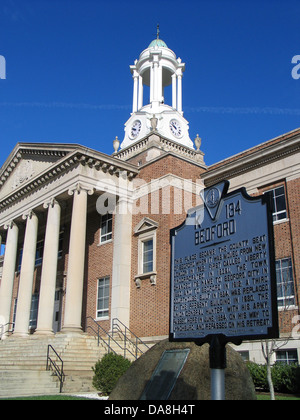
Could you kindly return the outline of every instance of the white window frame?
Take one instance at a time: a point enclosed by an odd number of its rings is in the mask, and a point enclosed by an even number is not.
[[[152,220],[146,217],[144,217],[137,225],[134,230],[134,234],[138,237],[138,250],[137,273],[135,276],[135,283],[137,288],[140,288],[142,284],[142,280],[150,279],[150,284],[154,286],[156,285],[157,269],[157,230],[159,225],[158,222]],[[144,272],[144,244],[152,239],[153,242],[153,264],[152,271],[148,272]]]
[[[97,291],[96,312],[96,320],[103,321],[103,320],[107,320],[109,319],[109,315],[110,307],[109,309],[110,295],[110,276],[104,276],[106,277],[102,277],[97,280]],[[108,286],[108,296],[107,294],[103,294],[102,298],[99,297],[100,281],[104,281],[103,288],[105,293],[105,290]],[[100,299],[104,302],[107,298],[108,300],[107,308],[106,306],[100,310],[98,305],[99,304],[99,300]]]
[[[153,274],[156,274],[156,248],[157,244],[156,231],[157,230],[145,233],[139,235],[138,242],[138,273],[139,277],[145,276]],[[144,244],[149,241],[153,240],[153,264],[152,271],[150,271],[144,272]]]
[[[282,311],[283,310],[295,309],[296,305],[295,285],[294,280],[292,261],[290,257],[280,259],[276,260],[276,271],[277,291],[279,287],[283,292],[281,297],[278,293],[277,301],[278,309]],[[294,294],[292,295],[287,295],[286,290],[283,290],[288,288],[289,284],[293,284]],[[287,285],[285,282],[285,278],[284,273],[288,270],[290,274],[291,272],[291,276],[289,276],[289,281]],[[283,269],[282,262],[288,260],[289,262],[289,266]],[[293,303],[288,305],[287,302],[293,300]],[[280,266],[280,270],[277,269],[277,264],[281,265]],[[280,272],[280,280],[278,276]]]
[[[277,363],[281,363],[287,365],[295,364],[299,364],[298,354],[297,349],[282,349],[276,351],[276,361]],[[283,356],[285,357],[278,357],[279,355]],[[295,355],[296,357],[293,356]]]
[[[110,242],[112,241],[113,225],[113,215],[109,213],[108,214],[101,216],[100,227],[100,231],[99,246]],[[111,222],[111,231],[109,231],[103,234],[102,229],[103,231],[103,225],[105,222],[105,225],[108,231],[108,227],[110,220]],[[108,220],[104,220],[105,217]]]
[[[281,184],[283,185],[278,185],[278,186],[264,192],[264,194],[267,193],[271,193],[273,194],[272,198],[274,207],[273,218],[273,223],[280,223],[284,221],[287,221],[288,217],[287,212],[287,205],[286,190],[285,185]],[[284,192],[283,197],[284,195],[285,203],[285,210],[283,210],[277,211],[276,196],[276,190],[280,189],[278,188],[283,188]],[[280,219],[280,215],[283,215],[285,212],[285,217],[281,218]]]

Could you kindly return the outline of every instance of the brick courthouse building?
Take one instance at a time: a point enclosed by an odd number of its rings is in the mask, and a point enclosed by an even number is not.
[[[275,210],[273,215],[276,247],[276,266],[282,345],[274,357],[287,361],[300,361],[300,342],[298,338],[300,270],[300,128],[209,167],[205,165],[199,136],[192,142],[189,136],[189,123],[183,116],[182,99],[182,78],[185,65],[161,39],[155,39],[130,68],[134,82],[133,105],[132,113],[125,125],[125,135],[122,143],[116,138],[113,145],[115,152],[110,156],[79,145],[67,144],[17,144],[0,171],[0,231],[3,254],[0,258],[0,321],[2,338],[6,338],[6,330],[13,328],[13,336],[22,338],[31,333],[43,335],[86,331],[87,319],[93,318],[108,332],[115,317],[138,336],[148,340],[158,340],[168,336],[169,320],[170,256],[169,231],[183,222],[189,209],[200,204],[199,190],[227,178],[232,190],[245,186],[249,194],[258,195],[268,191],[273,191]],[[245,343],[238,349],[256,362],[263,362],[259,343]],[[171,104],[165,104],[168,89]]]

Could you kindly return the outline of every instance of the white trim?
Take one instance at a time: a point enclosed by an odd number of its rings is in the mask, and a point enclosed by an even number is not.
[[[159,225],[159,223],[152,220],[150,218],[144,217],[138,224],[135,228],[134,231],[135,235],[138,235],[147,232],[151,230],[157,229]]]
[[[102,276],[104,277],[97,278],[97,290],[96,311],[96,315],[95,319],[99,321],[107,320],[109,319],[110,307],[110,295],[111,291],[110,290],[111,284],[111,280],[110,276]],[[107,308],[102,309],[98,309],[99,291],[99,283],[101,280],[105,280],[108,279],[108,286],[109,290],[108,299],[108,304]],[[100,311],[107,312],[108,312],[108,315],[102,316],[104,317],[98,316]],[[103,289],[105,289],[105,284]]]
[[[137,277],[144,278],[145,276],[149,276],[149,277],[155,273],[156,275],[156,270],[157,248],[157,239],[156,230],[153,231],[144,233],[139,235],[138,242],[138,274],[134,277],[139,278]],[[150,241],[148,240],[153,240],[153,269],[152,271],[148,273],[144,273],[143,270],[143,263],[144,251],[143,247],[145,242]]]
[[[99,242],[98,246],[100,246],[109,243],[113,241],[113,215],[111,214],[105,214],[107,215],[102,215],[100,218],[100,227],[99,238]],[[111,231],[107,233],[102,235],[102,226],[103,218],[109,216],[111,216]],[[107,236],[108,236],[111,235],[111,238],[107,239],[104,241],[102,241],[102,237]],[[109,220],[106,220],[106,226],[108,226]]]

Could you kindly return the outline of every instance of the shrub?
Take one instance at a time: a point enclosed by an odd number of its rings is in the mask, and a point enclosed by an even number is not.
[[[287,365],[280,363],[276,363],[272,368],[272,377],[275,391],[285,393],[300,393],[300,368],[296,365]],[[256,389],[264,391],[269,391],[269,388],[267,378],[267,365],[258,365],[248,361],[247,365],[251,374]]]
[[[281,363],[277,363],[272,368],[272,376],[274,384],[274,387],[277,392],[290,393],[296,393],[300,392],[300,368],[296,365],[286,365]]]
[[[98,361],[93,369],[94,373],[93,382],[93,386],[99,391],[100,391],[106,395],[110,394],[114,388],[117,382],[123,374],[127,371],[131,364],[131,362],[127,359],[122,356],[112,353],[110,353],[105,355],[102,359]]]
[[[265,365],[259,365],[255,363],[252,362],[248,362],[247,365],[250,372],[256,389],[262,390],[264,391],[268,391],[269,389],[267,378],[267,366]]]

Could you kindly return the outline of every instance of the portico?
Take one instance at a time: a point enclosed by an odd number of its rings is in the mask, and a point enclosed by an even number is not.
[[[86,274],[86,238],[87,218],[88,212],[96,212],[96,197],[106,194],[115,196],[116,204],[121,200],[129,200],[132,193],[132,180],[137,172],[135,166],[76,145],[21,145],[17,146],[5,164],[0,183],[0,233],[5,249],[2,277],[0,287],[0,324],[4,325],[14,322],[14,336],[24,337],[28,336],[32,309],[32,295],[38,295],[37,324],[35,334],[46,335],[53,335],[53,317],[58,278],[64,277],[60,283],[63,299],[61,331],[65,333],[82,332],[84,325],[83,314],[84,300],[83,291]],[[122,281],[122,287],[129,297],[130,264],[124,265],[124,259],[119,257],[119,248],[116,243],[114,252],[118,254],[111,284],[120,284],[121,272],[128,271],[126,282]],[[124,227],[119,221],[120,217],[116,217],[115,230],[115,237],[120,237],[131,247],[131,237],[123,234]],[[63,232],[66,249],[64,264],[60,263],[60,274],[58,268],[60,253],[60,239]],[[123,321],[128,322],[122,314],[129,314],[129,299],[126,308],[113,313]],[[43,243],[43,252],[40,256],[39,244]],[[112,288],[112,301],[116,299]],[[13,294],[18,301],[15,305]],[[99,213],[99,227],[101,218]]]

